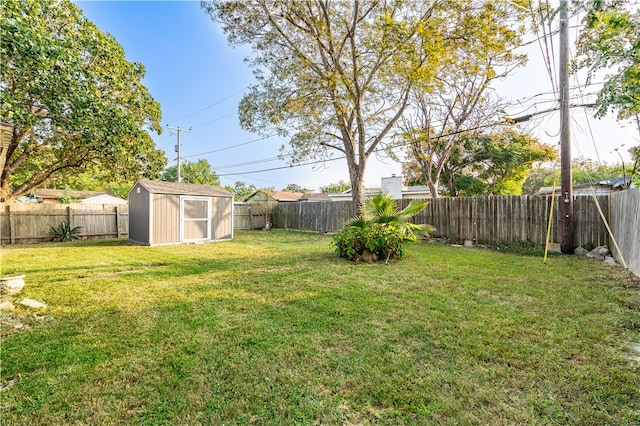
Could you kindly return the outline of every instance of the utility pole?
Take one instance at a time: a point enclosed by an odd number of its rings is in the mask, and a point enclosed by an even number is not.
[[[175,152],[177,152],[177,182],[180,183],[182,182],[181,169],[181,142],[180,137],[181,131],[191,133],[191,127],[187,130],[180,127],[174,127],[166,125],[167,128],[177,131],[177,144],[175,148]]]
[[[565,254],[573,254],[575,246],[574,241],[574,211],[573,206],[572,183],[570,132],[570,114],[568,72],[568,21],[567,0],[561,0],[559,15],[559,37],[560,41],[559,64],[560,104],[560,122],[561,176],[561,201],[560,205],[561,227],[561,252]]]

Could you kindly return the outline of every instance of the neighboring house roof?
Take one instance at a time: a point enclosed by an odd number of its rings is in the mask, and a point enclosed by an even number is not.
[[[161,194],[201,195],[230,197],[234,197],[232,194],[221,187],[217,186],[203,185],[157,181],[141,180],[136,183],[139,184],[152,193]]]
[[[330,201],[330,199],[329,194],[323,193],[307,193],[309,194],[304,194],[302,198],[300,199],[303,201]]]
[[[128,204],[127,200],[114,196],[110,194],[103,194],[96,196],[87,198],[80,200],[81,203],[90,204],[114,204],[123,205]]]
[[[342,192],[329,194],[330,199],[338,201],[343,200],[351,200],[352,196],[352,189],[348,189]],[[382,192],[381,188],[365,188],[363,192],[363,196],[366,197],[372,196],[378,194]]]
[[[82,191],[70,190],[48,189],[35,189],[32,193],[34,198],[45,199],[58,199],[63,196],[68,196],[74,199],[80,200],[101,195],[105,195],[109,193],[102,191]]]
[[[617,177],[619,178],[614,178],[597,182],[580,184],[572,186],[572,193],[575,195],[590,195],[592,184],[597,195],[623,190],[628,186],[632,188],[636,186],[631,182],[631,177]],[[553,191],[553,187],[542,187],[535,195],[551,195]],[[561,186],[555,186],[555,194],[560,194],[561,190]]]

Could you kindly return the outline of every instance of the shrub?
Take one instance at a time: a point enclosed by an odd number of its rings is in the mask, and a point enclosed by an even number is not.
[[[385,194],[380,194],[369,200],[362,210],[361,217],[352,220],[337,234],[333,238],[332,243],[338,255],[353,261],[364,260],[370,261],[379,260],[400,259],[404,256],[403,244],[408,241],[414,241],[434,228],[429,225],[417,225],[409,221],[413,216],[421,211],[426,206],[425,202],[412,201],[404,210],[398,211],[397,202]]]
[[[52,227],[50,232],[52,241],[64,242],[69,241],[76,240],[80,239],[79,233],[80,235],[81,226],[72,227],[68,222],[62,221],[59,227],[57,228]]]

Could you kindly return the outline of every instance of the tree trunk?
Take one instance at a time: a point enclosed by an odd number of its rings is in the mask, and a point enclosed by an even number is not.
[[[363,185],[364,169],[364,165],[360,164],[360,165],[352,161],[348,161],[349,172],[351,185],[352,197],[352,209],[355,213],[356,216],[360,216],[361,210],[364,204],[364,190]]]

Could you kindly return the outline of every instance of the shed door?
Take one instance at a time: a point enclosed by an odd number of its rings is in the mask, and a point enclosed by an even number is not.
[[[211,207],[210,198],[204,197],[181,197],[180,202],[180,210],[181,224],[180,233],[181,241],[199,241],[211,239],[210,230],[210,216]]]

